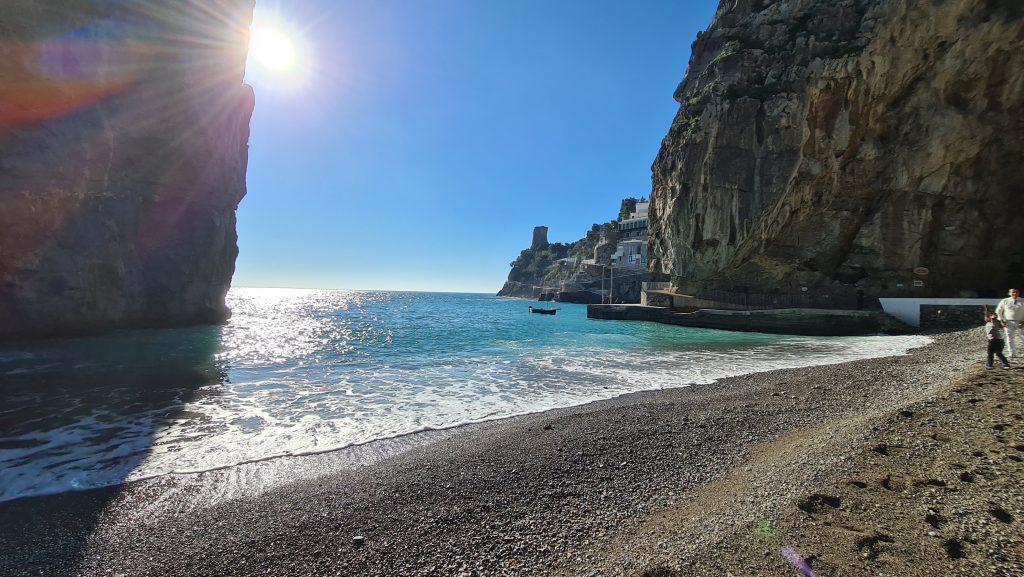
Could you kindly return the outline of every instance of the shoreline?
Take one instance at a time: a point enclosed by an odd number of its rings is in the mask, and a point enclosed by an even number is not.
[[[774,371],[808,369],[863,360],[881,359],[909,355],[915,350],[931,345],[935,341],[926,335],[895,335],[900,336],[920,336],[928,338],[927,342],[903,345],[902,352],[886,351],[880,354],[866,353],[862,358],[785,366],[714,378],[709,381],[693,381],[667,387],[663,386],[620,392],[609,397],[597,398],[580,403],[552,406],[497,416],[487,416],[446,425],[428,426],[390,436],[371,439],[313,451],[277,454],[195,470],[174,470],[154,473],[112,483],[80,488],[68,488],[19,496],[12,499],[0,500],[0,506],[21,500],[54,497],[69,493],[79,493],[109,489],[141,483],[172,483],[177,480],[189,485],[186,479],[191,476],[215,476],[220,472],[231,469],[259,468],[265,465],[280,464],[283,471],[292,471],[302,469],[315,471],[314,475],[339,468],[338,462],[349,468],[370,464],[375,461],[404,451],[408,448],[430,443],[439,438],[461,433],[475,426],[558,411],[587,407],[596,403],[613,402],[629,396],[697,386],[712,386],[725,381]],[[269,486],[265,482],[256,487],[234,487],[234,494],[243,495],[264,490]],[[228,475],[237,479],[241,475]],[[894,335],[873,335],[887,337]],[[859,335],[864,338],[872,335]]]
[[[97,575],[112,570],[127,575],[250,575],[272,568],[284,574],[554,574],[580,564],[599,569],[600,550],[650,515],[673,508],[685,496],[719,483],[750,458],[751,448],[844,417],[872,418],[934,395],[951,375],[963,375],[974,360],[976,335],[970,332],[935,336],[935,342],[904,355],[730,377],[713,385],[629,393],[612,399],[460,427],[372,462],[213,503],[172,504],[167,483],[149,482],[0,503],[5,559],[0,560],[1,574]],[[641,566],[622,573],[600,570],[600,574],[640,574]],[[361,547],[352,541],[358,534],[366,539]]]

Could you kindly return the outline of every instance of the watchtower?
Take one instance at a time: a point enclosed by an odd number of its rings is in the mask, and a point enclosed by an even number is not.
[[[542,249],[548,246],[548,239],[547,235],[548,231],[548,227],[544,226],[535,226],[533,233],[533,238],[531,246],[532,250]]]

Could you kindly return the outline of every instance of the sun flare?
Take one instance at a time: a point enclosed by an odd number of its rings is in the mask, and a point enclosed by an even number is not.
[[[251,55],[256,62],[270,70],[280,72],[289,70],[295,65],[296,57],[296,52],[294,44],[289,36],[277,28],[258,26],[254,26],[250,32],[249,48]]]

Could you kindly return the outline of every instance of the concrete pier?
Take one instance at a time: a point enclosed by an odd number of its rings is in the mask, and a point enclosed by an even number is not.
[[[905,334],[916,333],[916,329],[889,315],[879,311],[808,309],[781,309],[748,311],[701,309],[694,312],[677,312],[670,308],[639,305],[588,305],[588,318],[608,320],[635,320],[656,322],[681,326],[735,331],[818,336],[849,336],[879,334]]]

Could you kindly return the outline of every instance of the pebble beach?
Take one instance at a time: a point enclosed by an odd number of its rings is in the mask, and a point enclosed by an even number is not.
[[[807,368],[771,371],[685,388],[629,394],[606,401],[462,427],[309,476],[248,495],[185,507],[181,482],[171,478],[0,504],[1,575],[632,575],[798,575],[797,562],[820,575],[1017,575],[1024,566],[1022,463],[1024,440],[1020,388],[1024,383],[1024,369],[985,371],[981,362],[979,330],[933,335],[933,343],[904,355]]]

